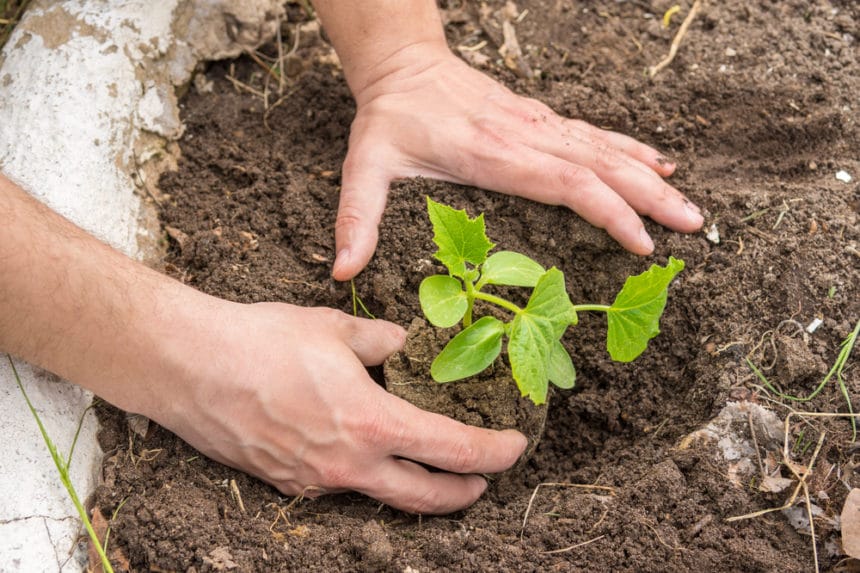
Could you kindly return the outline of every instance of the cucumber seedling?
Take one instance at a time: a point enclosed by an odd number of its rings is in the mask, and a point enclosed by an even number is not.
[[[507,352],[514,379],[523,396],[527,396],[536,404],[545,403],[550,382],[563,389],[573,388],[575,380],[575,367],[561,340],[568,327],[577,324],[579,311],[605,312],[608,320],[607,348],[612,359],[623,362],[632,361],[646,349],[649,340],[659,333],[659,320],[666,305],[668,284],[684,267],[684,261],[670,257],[666,266],[653,265],[642,274],[628,278],[612,305],[583,304],[575,305],[568,299],[563,272],[554,267],[547,270],[533,259],[517,252],[501,251],[488,255],[495,245],[486,236],[483,214],[471,219],[464,210],[457,210],[427,198],[427,205],[437,247],[434,257],[448,269],[448,275],[434,275],[424,279],[419,288],[420,305],[428,321],[436,327],[448,328],[462,322],[462,330],[452,338],[431,364],[431,377],[439,383],[455,381],[477,374],[489,366],[501,352],[504,337],[508,339]],[[508,300],[483,290],[492,285],[533,288],[526,307],[520,307]],[[476,300],[494,304],[512,314],[512,320],[505,322],[489,315],[474,320],[474,307]]]

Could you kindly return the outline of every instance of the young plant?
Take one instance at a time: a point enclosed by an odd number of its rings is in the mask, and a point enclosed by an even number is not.
[[[655,265],[640,275],[628,278],[612,305],[572,304],[567,293],[563,272],[554,267],[547,270],[527,256],[512,251],[501,251],[488,256],[494,245],[486,235],[483,214],[470,219],[466,212],[435,202],[428,197],[427,204],[437,250],[434,255],[448,270],[448,275],[434,275],[424,279],[418,289],[422,310],[431,324],[446,329],[462,321],[462,329],[445,347],[431,364],[431,377],[441,383],[458,380],[477,374],[489,366],[501,352],[503,338],[508,337],[507,350],[513,376],[523,396],[527,396],[537,405],[545,402],[550,382],[563,389],[573,388],[575,380],[575,369],[569,355],[560,341],[568,327],[577,324],[579,311],[597,311],[606,313],[608,321],[607,348],[613,360],[624,362],[632,361],[644,351],[650,339],[659,334],[659,319],[665,307],[669,282],[685,267],[683,261],[670,257],[666,267]],[[485,291],[491,285],[533,288],[526,306],[521,308],[508,300]],[[479,300],[494,304],[512,313],[512,320],[504,322],[492,316],[484,316],[474,321],[474,303]]]

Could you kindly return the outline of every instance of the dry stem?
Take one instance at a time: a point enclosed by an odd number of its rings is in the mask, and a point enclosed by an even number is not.
[[[654,78],[659,72],[670,64],[674,59],[678,51],[681,42],[693,20],[701,7],[702,0],[696,0],[693,5],[689,13],[681,25],[672,42],[669,53],[664,59],[654,66],[649,69],[649,77]]]
[[[538,492],[541,487],[562,487],[590,489],[606,491],[613,495],[615,494],[615,488],[609,486],[605,486],[585,484],[578,484],[562,482],[545,482],[537,485],[534,490],[530,498],[524,517],[519,538],[522,540],[529,516],[534,502]]]

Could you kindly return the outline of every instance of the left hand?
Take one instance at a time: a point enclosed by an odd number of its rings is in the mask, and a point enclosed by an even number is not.
[[[674,230],[693,233],[704,224],[698,208],[664,180],[676,168],[656,150],[625,135],[599,129],[584,122],[561,117],[541,102],[520,96],[458,59],[445,46],[417,44],[396,53],[397,62],[386,61],[386,71],[355,94],[358,107],[351,131],[348,154],[343,166],[342,188],[336,226],[337,255],[333,271],[334,279],[347,280],[354,276],[368,263],[375,249],[389,185],[395,179],[422,176],[489,189],[550,204],[565,205],[596,226],[606,229],[624,248],[645,256],[655,248],[639,216],[643,214]]]

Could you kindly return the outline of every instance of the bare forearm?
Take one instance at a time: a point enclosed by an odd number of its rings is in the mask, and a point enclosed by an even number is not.
[[[131,387],[142,372],[151,371],[170,333],[171,323],[181,319],[174,306],[190,289],[135,262],[90,236],[31,197],[6,178],[0,175],[0,250],[0,349],[39,365],[88,388],[116,404],[131,410],[148,409],[151,389]]]
[[[386,65],[404,52],[415,49],[446,51],[447,47],[440,17],[435,0],[312,0],[317,12],[342,61],[347,80],[356,98],[360,100],[365,89],[387,74],[395,72],[397,68]]]

